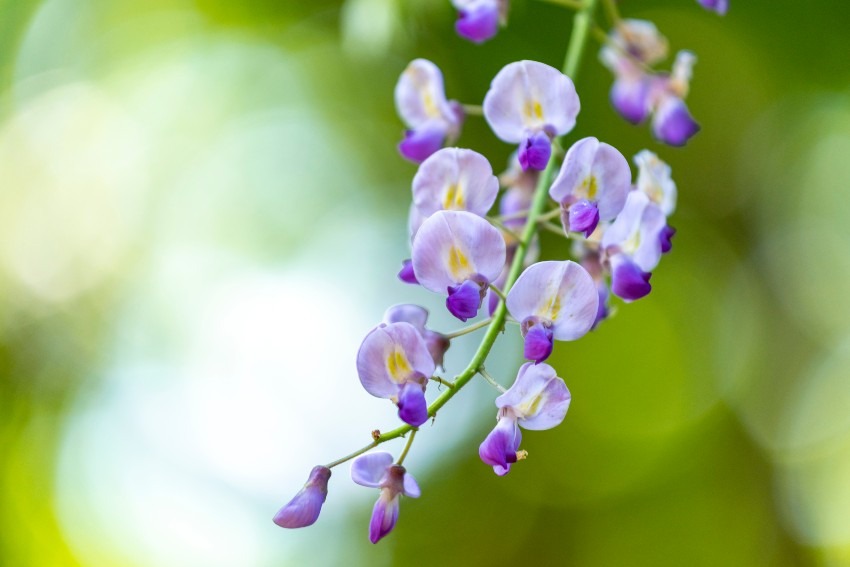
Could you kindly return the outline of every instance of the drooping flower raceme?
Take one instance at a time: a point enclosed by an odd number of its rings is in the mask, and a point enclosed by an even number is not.
[[[413,476],[407,472],[403,466],[394,464],[392,454],[385,452],[378,452],[360,456],[352,462],[351,477],[354,482],[363,486],[380,489],[380,495],[373,509],[369,529],[369,535],[371,543],[376,543],[393,529],[397,521],[399,513],[399,502],[401,495],[416,498],[420,496],[421,492]]]
[[[389,324],[382,324],[368,334],[361,345],[357,355],[357,370],[362,386],[373,396],[390,399],[398,406],[398,415],[405,422],[417,428],[428,419],[426,400],[424,394],[426,384],[435,371],[435,363],[425,341],[417,329],[408,322],[396,322]]]
[[[600,221],[612,221],[623,208],[631,181],[631,172],[625,157],[615,148],[592,137],[588,137],[578,141],[567,152],[559,174],[549,190],[550,196],[561,204],[563,224],[566,230],[584,233],[585,237],[590,236]]]
[[[606,230],[602,240],[602,246],[609,259],[612,279],[611,289],[614,294],[628,302],[644,297],[652,290],[649,281],[652,271],[657,265],[661,257],[663,241],[666,237],[666,218],[660,207],[651,201],[647,195],[640,191],[631,191],[628,196],[625,207],[618,217]]]
[[[395,103],[399,115],[408,127],[405,137],[399,145],[399,151],[406,158],[415,162],[421,162],[436,151],[446,143],[451,143],[458,137],[464,117],[462,106],[457,102],[447,100],[444,91],[442,74],[436,64],[424,59],[416,59],[409,64],[400,77],[395,89]]]
[[[725,15],[728,9],[728,0],[696,0],[705,8],[714,11],[721,15]]]
[[[518,160],[524,169],[545,169],[551,154],[551,141],[553,137],[565,134],[573,129],[580,106],[579,99],[571,79],[553,67],[534,61],[521,61],[506,65],[494,78],[484,100],[483,108],[485,117],[497,137],[506,142],[519,144]]]
[[[525,340],[524,357],[539,363],[548,358],[552,351],[554,340],[571,341],[584,336],[592,327],[596,320],[599,300],[594,280],[583,267],[572,261],[544,261],[532,265],[522,273],[507,295],[507,307],[510,314],[521,323],[521,331]]]
[[[552,367],[545,363],[537,364],[527,363],[520,367],[516,380],[510,388],[496,399],[496,405],[499,410],[497,416],[498,421],[496,426],[479,447],[479,455],[483,462],[492,466],[497,475],[502,476],[508,473],[512,464],[525,457],[525,453],[518,451],[522,436],[519,427],[529,430],[544,430],[553,428],[562,422],[568,410],[571,398],[568,388]]]
[[[508,8],[508,0],[452,0],[452,4],[458,11],[458,19],[455,26],[458,35],[476,43],[481,43],[490,39],[495,36],[500,25],[505,24]]]
[[[398,322],[405,322],[411,324],[420,334],[424,340],[429,351],[436,366],[443,366],[443,362],[445,353],[450,347],[450,340],[444,335],[426,328],[428,313],[426,309],[420,306],[411,304],[400,304],[388,308],[384,315],[383,323],[390,324]]]
[[[504,267],[506,251],[505,242],[500,232],[481,217],[465,211],[438,211],[425,220],[414,238],[412,256],[412,262],[416,278],[423,287],[437,293],[448,293],[446,304],[449,311],[463,322],[477,314],[490,283],[496,280]]]
[[[317,519],[327,495],[327,484],[332,472],[329,468],[322,466],[316,466],[312,470],[304,487],[284,506],[278,511],[273,520],[278,526],[286,528],[298,528],[312,525]]]

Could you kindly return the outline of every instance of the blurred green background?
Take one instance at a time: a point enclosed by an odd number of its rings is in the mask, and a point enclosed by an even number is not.
[[[478,445],[494,422],[493,391],[475,382],[424,429],[405,464],[420,482],[423,498],[404,501],[396,532],[374,547],[367,540],[368,518],[376,492],[351,485],[344,465],[334,474],[322,518],[310,530],[281,531],[270,518],[302,485],[310,468],[365,444],[370,430],[396,424],[393,409],[359,389],[353,359],[361,338],[392,302],[413,301],[431,307],[433,328],[455,329],[436,297],[394,280],[406,249],[406,216],[414,167],[395,154],[402,127],[392,107],[394,82],[410,58],[427,57],[444,69],[448,97],[478,104],[496,72],[509,61],[533,59],[560,66],[570,31],[571,12],[533,0],[512,2],[509,27],[482,47],[455,37],[449,0],[47,0],[1,0],[0,11],[0,564],[13,566],[496,565],[850,565],[850,34],[850,2],[733,0],[726,18],[704,11],[692,0],[622,0],[624,15],[653,20],[676,49],[689,48],[699,56],[688,104],[704,129],[683,149],[666,148],[616,116],[606,100],[611,80],[592,43],[576,82],[583,107],[571,140],[593,134],[630,156],[647,146],[672,165],[679,192],[674,251],[653,275],[653,291],[579,342],[559,345],[552,362],[572,390],[573,405],[562,427],[524,436],[530,458],[499,479],[477,457]],[[470,117],[458,145],[480,150],[500,171],[512,149],[495,138],[481,119]],[[520,362],[520,340],[511,334],[500,339],[489,369],[506,384]],[[450,373],[464,367],[476,339],[455,343],[447,358]],[[564,257],[566,243],[546,235],[544,257]]]

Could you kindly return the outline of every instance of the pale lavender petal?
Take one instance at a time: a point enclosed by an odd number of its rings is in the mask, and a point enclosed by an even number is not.
[[[422,376],[429,377],[433,375],[435,368],[434,362],[420,333],[409,323],[399,322],[388,325],[382,325],[375,329],[364,339],[357,356],[357,369],[360,380],[366,391],[376,397],[389,398],[397,395],[400,386],[409,381],[421,381]]]
[[[403,479],[403,495],[413,498],[417,498],[421,496],[421,491],[414,477],[409,473],[405,473]]]
[[[583,232],[586,239],[592,234],[599,222],[599,212],[597,206],[586,199],[582,199],[570,206],[569,211],[569,230],[573,232]]]
[[[423,217],[427,217],[439,210],[465,210],[484,217],[495,202],[498,193],[499,183],[493,172],[490,164],[484,156],[471,150],[456,148],[444,148],[433,154],[421,164],[413,180],[412,187],[414,205]]]
[[[638,168],[636,186],[637,190],[647,194],[650,199],[660,207],[665,216],[669,216],[675,211],[677,195],[677,187],[671,176],[671,168],[654,153],[648,150],[643,150],[634,156],[633,160]]]
[[[386,479],[389,467],[393,464],[393,456],[387,452],[377,452],[363,455],[356,458],[351,465],[351,478],[358,485],[375,488],[380,487],[382,482]]]
[[[399,418],[406,423],[414,427],[421,425],[428,420],[428,416],[427,403],[422,385],[414,382],[410,382],[403,385],[399,391],[397,404]]]
[[[650,201],[648,196],[640,191],[631,191],[628,196],[626,204],[622,212],[608,228],[602,238],[602,245],[607,251],[610,256],[623,255],[628,256],[642,271],[649,272],[654,269],[660,259],[662,252],[662,247],[660,235],[666,226],[666,218],[658,205]]]
[[[445,293],[448,287],[457,285],[478,274],[488,281],[494,281],[500,274],[504,266],[506,250],[504,239],[499,231],[482,218],[466,211],[438,211],[425,220],[414,238],[412,256],[414,271],[419,282],[425,288],[438,293]]]
[[[436,366],[444,367],[444,356],[446,352],[450,347],[451,343],[447,337],[437,332],[426,330],[423,334],[427,347]]]
[[[654,203],[648,202],[641,217],[639,243],[632,255],[632,259],[638,267],[647,272],[651,271],[659,264],[665,243],[663,233],[667,227],[666,218],[659,207]],[[666,244],[671,244],[668,239]]]
[[[390,307],[386,311],[383,318],[383,322],[387,324],[401,322],[405,322],[414,326],[420,334],[424,334],[426,324],[428,316],[428,311],[423,307],[413,304],[399,304]]]
[[[327,467],[317,466],[312,469],[307,482],[294,498],[278,511],[273,520],[278,526],[286,528],[298,528],[312,525],[317,520],[327,495],[327,484],[332,472]]]
[[[652,130],[655,137],[666,144],[673,146],[683,146],[694,135],[700,130],[700,126],[695,122],[683,100],[674,96],[664,96],[655,111],[652,123]]]
[[[492,466],[496,475],[503,476],[509,472],[511,464],[517,461],[516,453],[521,442],[521,433],[514,419],[508,415],[500,419],[495,427],[480,445],[479,450],[479,456],[484,463]]]
[[[580,104],[572,80],[557,69],[535,61],[521,61],[506,65],[494,78],[484,100],[484,116],[497,137],[506,142],[519,144],[532,132],[545,131],[551,135],[563,135],[574,127]]]
[[[725,15],[728,9],[728,0],[698,0],[699,4],[705,8],[716,12],[721,15]]]
[[[618,75],[623,73],[622,64],[626,64],[630,67],[635,67],[632,58],[636,59],[647,66],[651,66],[665,59],[668,54],[668,43],[665,37],[661,35],[654,23],[646,20],[628,19],[623,19],[611,31],[608,44],[604,46],[600,54],[603,64]]]
[[[417,129],[429,123],[442,123],[444,135],[457,120],[455,111],[447,100],[445,94],[442,74],[438,67],[430,61],[423,59],[415,59],[409,63],[397,82],[394,93],[396,106],[399,115],[406,125],[412,129]]]
[[[447,136],[447,129],[441,122],[431,122],[423,125],[415,129],[406,130],[404,137],[398,146],[398,150],[403,157],[415,163],[421,163],[441,148]]]
[[[369,530],[370,540],[373,544],[377,542],[393,530],[397,522],[399,511],[399,495],[391,493],[388,489],[383,489],[374,507],[370,522],[370,528]]]
[[[649,282],[652,273],[642,271],[637,265],[621,255],[617,255],[612,261],[613,268],[612,273],[612,283],[611,288],[613,293],[619,297],[627,301],[633,301],[641,298],[650,293],[651,289]]]
[[[637,77],[628,77],[618,78],[613,82],[610,93],[610,99],[613,107],[624,119],[633,124],[638,124],[644,121],[650,113],[650,83],[643,75]]]
[[[523,170],[544,170],[548,164],[551,154],[551,142],[547,134],[543,132],[539,132],[531,135],[521,142],[518,152],[518,159]]]
[[[587,333],[593,324],[598,306],[598,297],[593,280],[584,268],[572,261],[546,261],[536,263],[524,271],[509,292],[507,298],[507,307],[512,316],[519,322],[533,316],[552,322],[553,337],[557,340],[575,340]]]
[[[598,326],[600,322],[607,318],[609,314],[608,305],[608,300],[609,294],[607,285],[603,282],[597,282],[597,289],[599,300],[597,313],[592,329],[594,329]]]
[[[422,223],[425,221],[428,215],[423,215],[412,201],[409,211],[408,226],[409,235],[411,244]]]
[[[402,267],[397,276],[399,280],[405,283],[416,285],[418,285],[415,274],[413,268],[412,261],[409,259],[407,259],[402,261]]]
[[[539,363],[547,359],[550,355],[553,349],[553,333],[551,328],[542,322],[529,327],[524,340],[524,357],[529,360]]]
[[[512,216],[512,218],[505,219],[502,224],[516,232],[522,230],[526,223],[527,216],[513,216],[528,210],[531,204],[533,195],[533,191],[528,191],[521,187],[509,187],[504,193],[500,199],[499,214],[502,216]]]
[[[481,43],[494,37],[498,30],[500,18],[499,7],[496,2],[480,2],[467,9],[460,9],[455,26],[458,35],[476,43]]]
[[[483,300],[483,290],[482,285],[475,281],[471,280],[466,280],[459,286],[448,286],[448,296],[446,300],[446,305],[449,311],[456,317],[464,322],[476,316]]]
[[[676,229],[666,224],[660,233],[659,240],[660,238],[661,250],[662,254],[668,253],[672,248],[672,237],[676,234]]]
[[[559,378],[552,367],[544,363],[537,364],[525,363],[520,369],[516,380],[510,389],[496,399],[496,405],[500,408],[509,408],[523,428],[530,430],[541,430],[553,428],[563,421],[570,404],[570,394],[563,380]]]

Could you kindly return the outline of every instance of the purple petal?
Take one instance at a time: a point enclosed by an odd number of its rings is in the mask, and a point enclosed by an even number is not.
[[[392,493],[387,489],[383,489],[374,507],[370,522],[369,534],[371,543],[376,543],[390,532],[394,528],[398,518],[399,510],[399,495]]]
[[[363,455],[356,458],[351,465],[351,478],[358,485],[374,488],[379,487],[386,478],[388,469],[393,464],[393,458],[391,454],[387,452],[377,452]]]
[[[413,268],[412,261],[409,259],[407,259],[402,261],[402,267],[397,276],[401,281],[405,283],[418,285],[419,282],[417,280]]]
[[[594,281],[584,268],[572,261],[547,261],[534,264],[524,271],[510,290],[507,297],[507,309],[517,321],[523,321],[530,316],[551,322],[554,340],[576,340],[588,332],[593,324],[598,306],[598,298]]]
[[[499,10],[497,3],[494,2],[490,3],[481,3],[469,9],[464,9],[459,11],[459,17],[455,24],[455,28],[458,34],[462,37],[476,43],[481,43],[490,39],[496,34],[498,30],[500,17]]]
[[[468,319],[476,316],[483,300],[482,285],[472,280],[466,280],[459,286],[448,286],[448,296],[446,300],[446,305],[449,311],[456,317],[464,322]]]
[[[423,334],[427,347],[436,366],[444,367],[444,355],[451,345],[450,340],[445,336],[437,332],[426,330]]]
[[[642,271],[636,264],[625,258],[617,262],[611,261],[616,265],[613,270],[612,275],[612,282],[611,289],[614,294],[627,301],[631,301],[639,299],[650,293],[651,289],[649,282],[652,273]],[[620,258],[621,254],[616,257]]]
[[[579,99],[571,79],[553,67],[534,61],[522,61],[508,64],[494,78],[484,100],[483,107],[485,118],[497,137],[506,142],[518,144],[527,138],[530,132],[541,132],[545,130],[552,135],[563,135],[573,129],[580,106]]]
[[[599,211],[595,204],[590,202],[586,199],[582,199],[577,202],[572,204],[569,209],[569,230],[573,232],[583,232],[586,239],[592,234],[599,222]]]
[[[545,169],[549,161],[551,154],[551,142],[548,136],[543,132],[538,132],[525,139],[521,144],[518,151],[518,158],[523,170],[541,170]]]
[[[332,472],[327,467],[317,466],[312,469],[307,482],[294,498],[278,511],[273,520],[278,526],[286,528],[298,528],[312,525],[317,519],[327,495],[327,484]]]
[[[667,253],[672,249],[672,243],[671,238],[676,234],[676,229],[666,224],[659,236],[662,254]]]
[[[402,386],[399,392],[398,399],[398,414],[400,419],[411,426],[416,427],[425,423],[428,419],[428,410],[423,388],[419,383],[410,382]]]
[[[613,107],[624,119],[635,125],[644,121],[649,114],[650,107],[649,103],[650,84],[642,74],[636,77],[627,77],[617,78],[612,85],[610,93],[610,99]]]
[[[499,231],[482,218],[466,211],[438,211],[425,220],[413,240],[412,259],[416,276],[422,287],[438,293],[444,293],[449,286],[457,286],[473,276],[480,275],[488,281],[494,281],[504,268],[506,249],[504,239]]]
[[[543,323],[538,323],[529,327],[525,336],[524,349],[524,357],[537,363],[544,361],[549,357],[553,349],[553,337],[552,329],[547,325]],[[523,325],[525,328],[525,321]]]
[[[654,136],[661,141],[672,146],[683,146],[694,135],[700,130],[700,126],[695,122],[683,100],[674,96],[664,96],[654,114],[652,128]]]
[[[416,129],[407,130],[403,139],[398,146],[398,150],[403,157],[413,162],[418,163],[422,162],[441,148],[447,136],[447,132],[444,126],[436,121],[432,123],[428,123]]]
[[[414,477],[409,473],[405,473],[403,479],[403,495],[413,498],[417,498],[421,496],[421,491]]]
[[[628,196],[625,207],[621,213],[606,230],[602,239],[602,245],[608,252],[609,256],[625,255],[643,271],[649,272],[657,266],[662,253],[660,234],[666,225],[666,219],[659,206],[649,200],[645,193],[638,191],[631,191]]]
[[[456,148],[443,148],[432,155],[421,164],[413,180],[412,187],[414,205],[423,217],[427,217],[439,210],[465,210],[484,217],[495,202],[498,193],[499,183],[488,160],[482,155],[471,150]]]
[[[565,383],[558,376],[552,367],[544,363],[538,364],[526,363],[520,368],[516,380],[510,389],[496,399],[496,405],[500,408],[509,408],[522,427],[529,430],[543,430],[553,428],[562,422],[569,408],[571,397]]]
[[[375,328],[364,340],[357,354],[357,369],[360,380],[366,391],[376,397],[389,398],[397,395],[400,387],[410,381],[419,382],[423,376],[428,377],[433,375],[435,368],[434,362],[424,340],[415,327],[404,321]]]
[[[511,464],[517,461],[516,453],[521,442],[521,433],[514,419],[508,415],[500,419],[495,427],[480,445],[479,450],[479,456],[484,463],[492,466],[496,475],[503,476],[509,472]]]
[[[389,307],[386,311],[382,320],[386,324],[401,322],[405,322],[410,324],[423,335],[428,316],[428,311],[424,308],[418,305],[410,304],[399,304]]]
[[[597,287],[599,300],[597,313],[592,329],[595,329],[599,324],[602,321],[608,317],[609,311],[607,306],[609,294],[607,286],[604,282],[598,282]]]
[[[720,15],[725,15],[728,9],[728,0],[696,0],[705,8],[714,11]]]

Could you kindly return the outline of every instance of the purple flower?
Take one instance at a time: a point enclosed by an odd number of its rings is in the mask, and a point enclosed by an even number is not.
[[[728,0],[697,0],[701,6],[709,10],[715,11],[717,13],[724,16],[728,9]]]
[[[539,364],[526,363],[520,368],[515,382],[508,390],[496,399],[496,405],[499,410],[497,416],[498,421],[496,426],[479,447],[479,456],[485,464],[491,465],[497,475],[502,476],[508,473],[512,464],[526,457],[525,451],[518,451],[522,436],[519,427],[529,430],[543,430],[552,428],[562,423],[570,404],[570,393],[564,381],[557,376],[555,370],[545,363]]]
[[[278,526],[286,528],[298,528],[312,525],[317,520],[327,495],[327,484],[332,472],[329,468],[322,466],[316,466],[312,470],[304,487],[283,507],[278,511],[273,520]]]
[[[401,495],[416,498],[420,496],[421,492],[413,476],[406,472],[403,466],[394,464],[392,455],[385,452],[377,452],[360,456],[353,461],[351,468],[351,477],[354,482],[363,486],[380,489],[380,495],[373,509],[369,530],[370,542],[376,543],[390,532],[394,528],[398,518],[399,510],[399,502]]]
[[[643,150],[634,156],[633,160],[638,169],[636,189],[644,193],[655,203],[660,207],[665,216],[669,216],[675,211],[677,195],[677,187],[671,176],[671,169],[669,165],[659,159],[657,155],[648,150]]]
[[[609,221],[615,218],[624,205],[631,181],[631,173],[628,163],[621,153],[613,147],[591,136],[578,141],[567,152],[559,174],[553,183],[549,191],[551,197],[561,203],[563,225],[571,231],[583,232],[586,238],[594,231],[599,221]]]
[[[553,346],[553,340],[573,341],[586,334],[591,328],[596,318],[598,307],[598,295],[594,281],[588,272],[577,263],[570,261],[544,261],[532,265],[522,273],[507,295],[507,308],[511,315],[521,323],[521,331],[525,341],[525,357],[538,363],[548,358]]]
[[[689,84],[692,74],[692,69],[697,57],[690,51],[679,51],[677,55],[670,75],[656,77],[653,85],[650,103],[653,109],[652,131],[655,137],[666,144],[674,146],[682,146],[701,129],[691,115],[684,101],[689,89]]]
[[[402,261],[402,267],[397,276],[399,280],[405,283],[416,285],[418,285],[412,265],[412,261],[409,259],[407,259]]]
[[[423,222],[414,239],[412,257],[414,271],[419,282],[425,288],[438,293],[448,293],[446,304],[452,314],[464,321],[476,315],[486,292],[488,285],[498,277],[504,266],[506,255],[506,246],[501,233],[481,217],[465,211],[438,211]]]
[[[565,134],[574,127],[580,104],[573,82],[565,75],[553,67],[534,61],[521,61],[506,65],[494,78],[484,100],[484,116],[498,138],[506,142],[519,144],[518,159],[524,169],[543,169],[548,162],[551,151],[550,141],[553,137]]]
[[[399,145],[399,151],[406,158],[415,162],[421,162],[442,147],[445,142],[450,143],[457,138],[464,117],[461,105],[454,101],[448,101],[445,96],[442,75],[438,67],[430,61],[423,59],[416,59],[410,63],[400,77],[395,89],[395,101],[398,114],[409,129],[405,132],[405,137]]]
[[[383,323],[388,324],[399,322],[405,322],[413,325],[425,341],[428,350],[437,366],[443,366],[444,353],[450,348],[450,340],[445,336],[440,333],[430,330],[425,327],[428,316],[428,311],[424,308],[420,306],[411,304],[400,304],[388,308],[384,315]]]
[[[602,239],[602,246],[610,260],[612,279],[612,292],[626,301],[636,300],[648,294],[651,289],[649,282],[651,271],[658,265],[662,252],[662,242],[667,225],[665,216],[659,206],[652,202],[646,194],[640,191],[630,191],[624,209],[614,222],[608,227]]]
[[[489,162],[484,156],[472,150],[456,148],[444,148],[434,153],[420,165],[412,184],[413,202],[419,216],[419,224],[436,211],[443,210],[464,210],[480,216],[485,216],[495,202],[499,188],[499,183],[493,172]]]
[[[368,334],[361,345],[357,357],[357,370],[362,386],[373,396],[390,399],[398,406],[399,416],[405,422],[416,427],[428,420],[427,405],[424,394],[425,386],[435,370],[435,363],[425,341],[414,326],[405,322],[381,325]]]
[[[458,19],[455,26],[458,35],[476,43],[481,43],[490,39],[497,33],[500,24],[505,23],[508,6],[508,0],[452,0],[452,4],[458,11]]]

